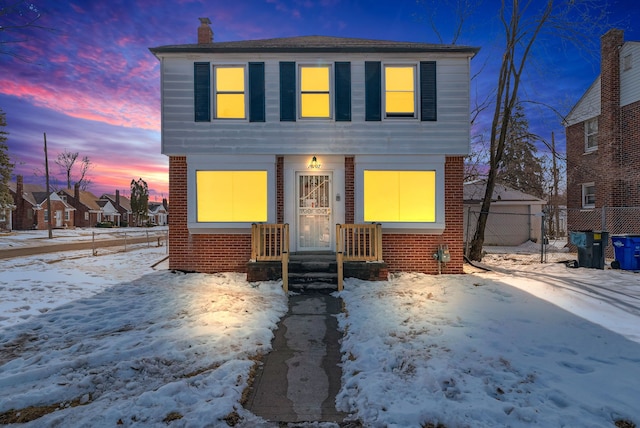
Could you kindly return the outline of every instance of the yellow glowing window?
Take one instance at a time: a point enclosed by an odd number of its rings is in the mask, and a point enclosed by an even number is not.
[[[364,170],[364,221],[369,222],[436,222],[436,176],[435,171],[380,171]]]
[[[245,71],[244,67],[233,67],[221,66],[215,68],[215,106],[216,118],[225,119],[245,119]]]
[[[330,118],[330,68],[327,66],[315,66],[313,67],[300,67],[300,74],[301,104],[301,117],[306,118]]]
[[[197,200],[197,222],[262,222],[267,221],[267,171],[196,171]]]
[[[389,117],[415,117],[415,68],[411,66],[385,66],[385,97],[386,115]]]

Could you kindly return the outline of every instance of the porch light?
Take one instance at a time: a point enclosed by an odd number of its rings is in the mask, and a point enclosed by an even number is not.
[[[321,167],[321,165],[317,160],[316,156],[313,156],[311,161],[309,165],[308,164],[308,168],[313,169],[320,169]]]

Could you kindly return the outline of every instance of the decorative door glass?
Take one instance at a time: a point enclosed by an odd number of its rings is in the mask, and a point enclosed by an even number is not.
[[[297,188],[298,250],[327,250],[331,249],[332,234],[331,221],[331,202],[332,198],[331,183],[331,176],[328,174],[312,174],[298,173]]]

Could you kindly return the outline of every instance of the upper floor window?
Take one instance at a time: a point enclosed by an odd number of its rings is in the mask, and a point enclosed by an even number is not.
[[[598,146],[598,119],[596,118],[585,121],[585,152],[596,150]]]
[[[300,114],[301,118],[331,118],[330,88],[330,66],[300,66]]]
[[[582,208],[595,208],[595,196],[596,188],[594,183],[586,183],[582,185]]]
[[[245,66],[214,66],[214,85],[215,97],[214,110],[215,118],[220,119],[246,119],[245,84]]]
[[[385,65],[384,70],[384,90],[385,114],[387,118],[394,117],[416,117],[416,66]]]

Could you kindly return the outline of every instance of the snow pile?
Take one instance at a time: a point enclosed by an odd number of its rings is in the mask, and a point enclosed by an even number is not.
[[[339,318],[340,327],[346,332],[343,342],[343,387],[337,399],[339,409],[352,413],[367,426],[412,427],[442,424],[449,427],[542,426],[564,426],[599,427],[612,426],[616,420],[638,420],[640,397],[640,345],[509,285],[502,283],[503,275],[430,276],[415,274],[402,274],[388,282],[374,283],[350,280],[342,294],[348,313]],[[631,328],[638,330],[637,320]]]
[[[114,426],[119,423],[129,426],[159,426],[173,417],[179,417],[180,425],[203,426],[218,421],[238,409],[256,354],[268,352],[276,323],[287,309],[286,298],[279,283],[265,283],[253,288],[238,275],[190,275],[161,272],[146,275],[134,281],[116,285],[90,297],[76,300],[12,328],[1,330],[0,339],[0,392],[0,411],[61,403],[63,408],[34,421],[27,426]]]

